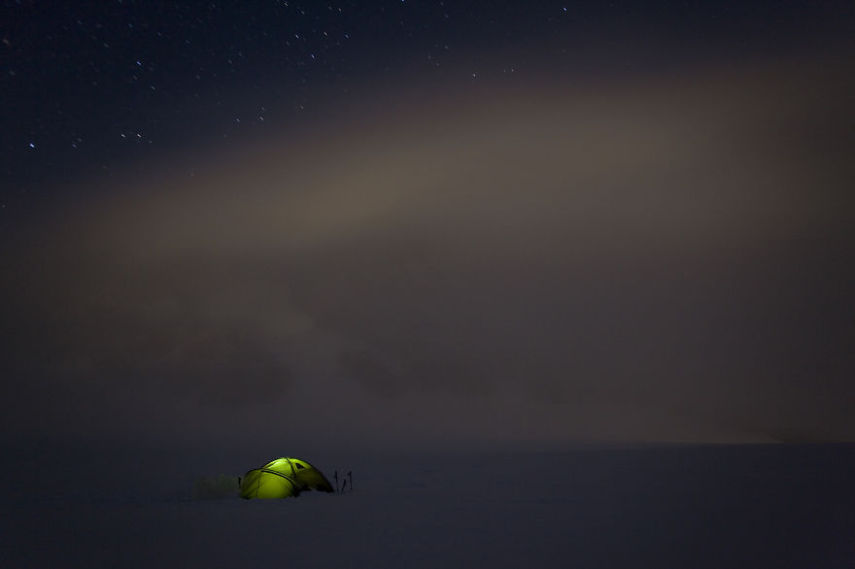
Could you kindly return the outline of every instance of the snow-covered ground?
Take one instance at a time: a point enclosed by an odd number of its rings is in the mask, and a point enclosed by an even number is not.
[[[0,504],[0,567],[369,567],[373,568],[504,567],[797,568],[855,567],[855,445],[747,445],[743,446],[590,446],[555,452],[342,453],[295,453],[283,448],[253,457],[246,451],[208,455],[199,452],[68,450],[8,449],[3,458],[3,482],[7,491]],[[274,457],[290,453],[313,462],[332,479],[333,469],[353,471],[355,491],[339,495],[308,493],[294,500],[246,501],[236,498],[194,499],[193,480],[222,473],[237,474]]]

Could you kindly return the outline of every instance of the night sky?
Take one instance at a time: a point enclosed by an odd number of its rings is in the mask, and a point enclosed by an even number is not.
[[[673,441],[722,442],[855,440],[855,199],[855,5],[851,2],[451,2],[282,2],[52,2],[3,0],[0,17],[0,421],[4,438],[115,439],[150,441],[271,440],[370,445],[557,445],[581,441]]]

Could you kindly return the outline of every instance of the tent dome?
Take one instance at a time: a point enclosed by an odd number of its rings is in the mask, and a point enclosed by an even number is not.
[[[240,487],[240,494],[242,498],[282,498],[294,496],[305,490],[316,490],[326,492],[333,492],[333,488],[322,472],[303,459],[288,457],[282,457],[273,460],[259,468],[248,471],[242,480]]]

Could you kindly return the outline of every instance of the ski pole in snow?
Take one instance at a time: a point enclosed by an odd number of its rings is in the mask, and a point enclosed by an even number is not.
[[[337,470],[334,470],[335,487],[336,493],[340,493],[339,484],[338,474]]]

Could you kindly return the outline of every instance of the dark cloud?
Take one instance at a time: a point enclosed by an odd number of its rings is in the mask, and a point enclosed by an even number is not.
[[[545,83],[524,92],[494,87],[453,102],[419,94],[367,119],[349,115],[316,131],[301,144],[270,138],[239,154],[219,158],[193,178],[154,174],[135,189],[74,210],[58,227],[42,226],[47,238],[4,263],[15,278],[5,282],[5,364],[21,379],[13,390],[21,409],[6,419],[36,429],[44,427],[26,420],[38,390],[76,394],[71,405],[83,415],[113,405],[127,423],[158,407],[160,424],[181,424],[189,415],[206,420],[192,429],[251,428],[280,413],[295,421],[315,421],[321,437],[336,438],[347,424],[354,436],[564,440],[593,438],[692,440],[855,437],[848,380],[853,376],[852,231],[848,211],[854,143],[847,95],[854,85],[840,65],[823,61],[762,65],[644,81],[638,79],[571,87]],[[48,412],[69,402],[51,397],[38,405]]]

